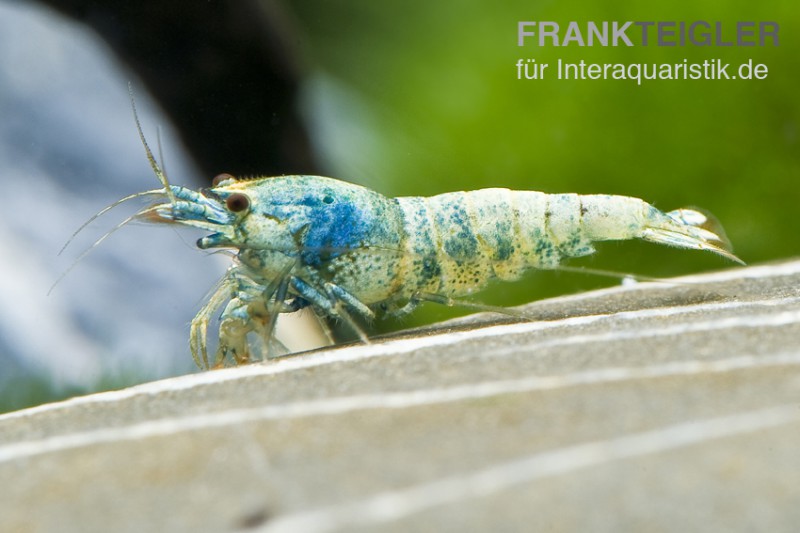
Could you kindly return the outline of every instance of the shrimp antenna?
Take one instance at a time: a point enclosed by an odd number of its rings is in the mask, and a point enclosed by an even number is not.
[[[167,182],[169,182],[169,175],[167,171],[164,154],[162,146],[162,128],[159,124],[156,131],[157,141],[158,159],[160,163],[161,170]]]
[[[156,161],[146,141],[137,112],[133,90],[131,81],[128,86],[132,110],[138,134],[145,150],[150,166],[164,188],[146,191],[133,194],[116,201],[95,214],[80,226],[69,238],[59,251],[59,257],[73,241],[77,235],[98,218],[119,205],[133,199],[153,195],[166,195],[173,205],[176,199],[165,173]],[[62,279],[66,277],[85,256],[112,234],[138,217],[149,212],[149,207],[127,218],[102,236],[76,258],[66,271],[62,273],[48,291],[48,296]],[[160,128],[157,137],[159,155],[163,162]]]
[[[77,265],[81,260],[87,256],[90,252],[118,230],[148,211],[158,206],[150,206],[126,218],[104,234],[78,256],[71,264],[56,280],[47,292],[48,296],[55,288]],[[79,228],[73,235],[70,240],[93,220],[107,211],[125,201],[141,196],[152,194],[162,194],[164,193],[160,190],[142,192],[122,199],[107,207],[93,217]],[[66,248],[66,244],[62,249]]]
[[[133,199],[143,197],[155,195],[160,195],[164,194],[160,188],[155,190],[145,191],[129,195],[110,204],[92,216],[77,229],[73,232],[67,241],[59,251],[57,255],[60,256],[72,242],[78,234],[82,232],[87,226],[106,213],[120,205]]]
[[[172,205],[177,201],[165,174],[159,166],[151,151],[143,133],[136,108],[133,90],[131,81],[128,86],[132,109],[138,134],[143,145],[149,162],[152,169],[156,176],[164,187],[164,192]]]

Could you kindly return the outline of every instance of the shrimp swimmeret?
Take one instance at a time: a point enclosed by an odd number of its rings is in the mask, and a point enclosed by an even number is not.
[[[366,341],[353,316],[371,319],[377,315],[400,316],[410,312],[423,300],[447,303],[480,290],[492,279],[516,280],[530,269],[556,269],[564,258],[593,254],[595,241],[637,239],[683,248],[710,251],[741,264],[714,218],[694,209],[679,209],[665,213],[633,196],[554,194],[496,188],[423,197],[389,198],[367,188],[330,178],[313,176],[285,176],[238,180],[227,174],[218,175],[211,188],[198,191],[169,184],[138,129],[151,164],[163,187],[126,198],[155,195],[164,200],[141,210],[132,219],[183,224],[212,232],[196,242],[200,249],[223,248],[235,250],[234,261],[210,298],[191,323],[190,344],[197,365],[208,368],[207,328],[216,311],[224,306],[220,318],[218,347],[212,365],[221,366],[228,360],[238,364],[255,360],[247,336],[253,334],[261,339],[264,356],[275,354],[274,347],[283,348],[273,336],[277,315],[310,307],[317,316],[340,318]]]

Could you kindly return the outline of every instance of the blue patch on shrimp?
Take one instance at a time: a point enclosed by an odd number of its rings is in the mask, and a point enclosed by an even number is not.
[[[511,224],[498,222],[496,225],[496,234],[495,251],[493,259],[497,261],[504,261],[510,258],[515,248],[513,242],[513,236],[511,233]]]
[[[478,244],[468,218],[463,199],[456,197],[447,209],[436,213],[436,223],[443,236],[442,245],[446,254],[457,261],[466,261],[474,258],[477,252]]]
[[[350,202],[339,202],[330,205],[322,203],[318,198],[317,201],[321,203],[312,210],[310,216],[315,222],[309,229],[305,236],[303,259],[308,265],[317,266],[325,259],[331,259],[339,256],[347,250],[358,247],[366,236],[365,228],[369,227],[369,221],[365,218],[365,213]]]

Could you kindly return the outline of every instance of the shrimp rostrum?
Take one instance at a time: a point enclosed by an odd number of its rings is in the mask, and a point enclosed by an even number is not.
[[[212,365],[219,366],[229,360],[241,364],[255,359],[247,337],[260,338],[264,357],[272,353],[276,316],[309,307],[319,316],[342,319],[365,339],[354,317],[370,320],[378,314],[398,316],[409,312],[422,301],[431,300],[447,303],[480,290],[492,279],[515,280],[531,269],[555,269],[563,259],[593,254],[595,241],[637,239],[683,248],[710,251],[737,262],[721,229],[713,218],[695,209],[680,209],[666,213],[637,198],[611,195],[550,194],[496,188],[419,197],[389,198],[367,188],[326,177],[286,176],[238,180],[227,174],[218,176],[211,188],[198,191],[168,184],[150,155],[150,159],[165,188],[142,194],[163,194],[164,201],[143,209],[135,216],[143,220],[179,223],[211,232],[196,242],[200,249],[232,248],[235,260],[201,312],[192,320],[190,344],[197,365],[208,368],[207,329],[220,307],[218,347]]]

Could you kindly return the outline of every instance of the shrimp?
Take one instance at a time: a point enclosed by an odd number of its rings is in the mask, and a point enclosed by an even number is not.
[[[164,199],[139,211],[131,219],[187,225],[210,232],[196,242],[199,249],[232,249],[233,263],[190,325],[190,349],[197,366],[205,368],[250,362],[286,350],[273,336],[278,315],[310,307],[317,317],[341,318],[367,343],[367,338],[353,316],[371,320],[379,315],[398,317],[409,313],[424,300],[451,304],[484,288],[490,280],[515,280],[531,269],[556,269],[565,258],[591,255],[596,241],[638,239],[680,248],[710,251],[740,264],[716,219],[700,210],[685,208],[664,213],[639,198],[614,195],[551,194],[495,188],[422,197],[389,198],[368,188],[326,177],[299,175],[238,179],[226,173],[215,177],[211,188],[196,190],[170,184],[148,148],[137,117],[136,124],[150,164],[163,187],[127,197],[160,196]],[[208,326],[220,307],[218,345],[213,362],[208,359]],[[248,338],[261,339],[261,357],[253,354]],[[499,310],[490,306],[474,305],[478,309]]]
[[[246,337],[253,332],[269,347],[278,315],[309,307],[318,315],[341,318],[365,338],[350,314],[370,320],[378,314],[400,316],[410,312],[425,299],[444,303],[480,290],[492,279],[515,280],[531,269],[556,269],[564,258],[592,255],[595,241],[639,239],[675,247],[710,251],[740,263],[714,219],[696,209],[680,209],[666,213],[637,198],[611,195],[550,194],[495,188],[425,197],[389,198],[367,188],[329,178],[314,176],[285,176],[238,180],[229,175],[220,175],[211,188],[199,192],[170,184],[165,201],[144,209],[136,216],[145,220],[178,223],[211,231],[196,242],[199,249],[230,248],[237,250],[234,262],[211,297],[191,323],[191,351],[199,366],[208,368],[207,327],[216,310],[224,305],[219,325],[219,345],[214,363],[219,366],[229,357],[238,364],[254,360]]]

